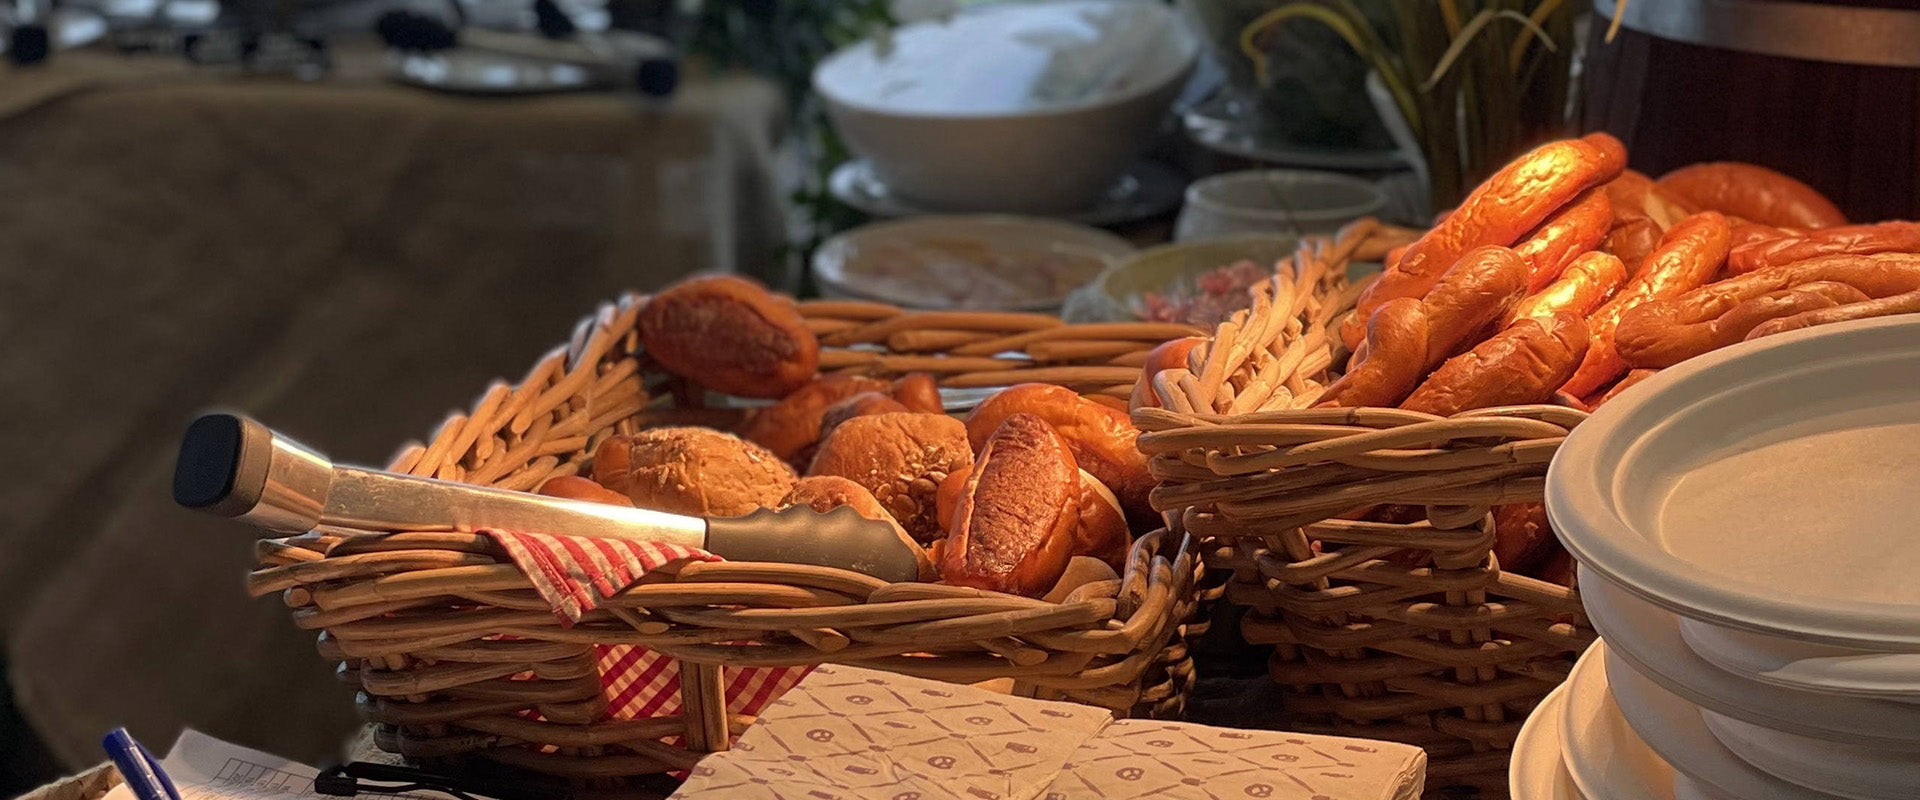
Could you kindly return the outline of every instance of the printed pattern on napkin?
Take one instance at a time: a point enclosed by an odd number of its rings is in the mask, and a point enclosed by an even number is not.
[[[1038,796],[1082,742],[1113,720],[1105,709],[997,695],[967,687],[844,666],[829,665],[818,667],[810,678],[775,702],[730,751],[704,759],[674,796],[742,800],[848,800],[872,798],[891,800],[1027,800]]]
[[[570,627],[605,599],[629,588],[649,571],[671,563],[689,561],[721,561],[719,557],[695,548],[646,542],[489,530],[483,532],[498,541],[565,625]],[[678,714],[682,709],[677,661],[641,646],[626,645],[596,645],[599,674],[608,704],[607,718],[614,720],[648,719]],[[721,674],[729,713],[755,715],[809,674],[809,667],[724,667]]]
[[[1278,732],[1234,730],[1184,723],[1121,719],[1082,744],[1041,799],[1105,798],[1109,800],[1397,800],[1418,798],[1423,788],[1426,756],[1420,748],[1388,742]]]

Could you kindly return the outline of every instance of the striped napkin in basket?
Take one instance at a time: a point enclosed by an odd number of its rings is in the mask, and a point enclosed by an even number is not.
[[[722,560],[703,550],[674,545],[494,530],[483,531],[501,544],[566,627],[573,625],[603,600],[626,589],[652,570],[674,562]],[[611,720],[643,719],[675,715],[681,710],[678,662],[644,647],[631,645],[597,645],[596,654]],[[724,667],[722,676],[729,714],[758,715],[763,708],[805,677],[811,667]]]

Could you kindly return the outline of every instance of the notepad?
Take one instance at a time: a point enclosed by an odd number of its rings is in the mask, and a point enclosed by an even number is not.
[[[314,782],[318,769],[280,757],[243,747],[188,729],[180,734],[162,764],[184,800],[274,800],[339,799],[315,793]],[[103,800],[138,800],[124,783],[110,791]],[[443,795],[419,793],[402,795],[377,795],[424,800],[446,800]],[[372,796],[363,792],[360,797]]]

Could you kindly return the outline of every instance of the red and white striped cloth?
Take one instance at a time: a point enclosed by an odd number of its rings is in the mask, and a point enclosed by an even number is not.
[[[670,563],[688,561],[721,561],[720,557],[696,548],[651,543],[492,530],[484,532],[500,543],[565,625],[571,627],[603,600],[631,586],[651,570]],[[674,660],[639,645],[602,645],[595,647],[611,720],[644,719],[677,714],[681,709],[678,666]],[[724,667],[723,676],[729,713],[755,715],[806,676],[811,667],[753,668]]]

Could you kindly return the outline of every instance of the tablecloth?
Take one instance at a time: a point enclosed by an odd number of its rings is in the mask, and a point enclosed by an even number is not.
[[[170,741],[181,725],[312,763],[334,755],[355,726],[352,698],[277,602],[247,600],[241,584],[255,531],[174,508],[168,491],[174,447],[191,414],[210,405],[238,407],[347,463],[378,463],[500,375],[517,377],[598,301],[626,288],[651,289],[697,269],[761,271],[774,263],[785,231],[770,156],[783,111],[771,84],[690,69],[681,91],[665,105],[601,93],[527,98],[455,98],[383,82],[377,52],[342,50],[339,74],[315,83],[183,68],[161,58],[62,52],[50,66],[0,73],[0,435],[10,455],[0,489],[0,617],[19,706],[71,770],[97,761],[100,732],[123,723],[141,740]]]

